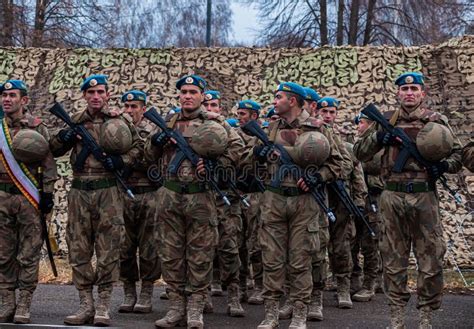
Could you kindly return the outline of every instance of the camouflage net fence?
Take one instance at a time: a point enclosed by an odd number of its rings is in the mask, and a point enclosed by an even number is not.
[[[97,73],[108,74],[111,87],[111,106],[119,106],[120,94],[129,89],[140,89],[148,92],[150,104],[165,112],[177,105],[175,81],[184,74],[195,73],[207,79],[210,88],[221,91],[225,108],[231,115],[235,102],[242,99],[251,98],[266,106],[271,104],[273,91],[279,81],[293,81],[315,88],[321,95],[337,97],[342,103],[338,122],[350,135],[354,134],[353,116],[367,103],[372,101],[383,110],[394,109],[396,105],[394,78],[404,71],[422,71],[427,78],[428,107],[446,114],[457,135],[464,144],[472,133],[474,113],[474,36],[466,36],[443,44],[417,47],[327,47],[312,49],[230,48],[158,49],[52,49],[30,48],[0,48],[0,82],[10,78],[24,79],[30,88],[30,111],[41,117],[51,129],[59,124],[46,110],[56,101],[61,102],[67,110],[72,113],[84,108],[85,104],[79,86],[84,76]],[[460,189],[464,201],[463,205],[458,205],[441,189],[441,210],[448,249],[446,260],[448,266],[458,265],[464,268],[474,268],[473,246],[474,238],[473,210],[474,175],[465,169],[457,175],[449,175],[449,185]],[[60,158],[58,162],[60,178],[56,184],[55,207],[52,219],[52,227],[58,241],[60,254],[68,254],[65,239],[65,227],[67,220],[67,205],[66,196],[70,187],[71,171],[67,158]]]

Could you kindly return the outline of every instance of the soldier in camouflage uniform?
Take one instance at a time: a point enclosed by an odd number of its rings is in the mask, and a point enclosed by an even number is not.
[[[168,294],[170,302],[169,310],[165,317],[154,322],[157,327],[174,327],[186,322],[186,309],[188,327],[203,328],[203,315],[204,302],[211,279],[213,255],[218,242],[218,223],[215,197],[206,183],[197,177],[197,173],[205,174],[204,162],[202,159],[196,169],[186,158],[179,167],[176,175],[168,171],[170,162],[175,158],[177,151],[173,145],[173,141],[169,141],[165,134],[158,129],[146,142],[145,153],[149,160],[155,162],[161,159],[160,164],[165,177],[162,188],[158,191],[158,200],[157,213],[160,226],[161,246],[160,252],[162,263],[163,277],[169,286]],[[217,157],[221,164],[228,167],[237,164],[240,157],[245,157],[244,145],[241,139],[221,116],[204,111],[201,105],[204,100],[205,81],[195,74],[181,78],[176,84],[182,111],[167,117],[168,127],[179,131],[191,143],[193,134],[200,126],[209,123],[217,123],[223,127],[227,135],[228,142],[223,154]],[[189,296],[186,306],[186,292]]]
[[[3,155],[0,164],[0,309],[0,322],[9,322],[13,319],[15,323],[30,323],[30,308],[32,296],[37,286],[39,265],[43,240],[39,213],[35,207],[17,187],[8,172]],[[27,153],[36,153],[35,159],[21,159],[27,169],[33,176],[37,176],[38,167],[42,167],[44,172],[44,192],[40,195],[39,210],[45,214],[51,212],[53,205],[53,198],[54,182],[57,178],[56,165],[48,146],[49,134],[45,125],[38,119],[25,112],[28,101],[27,88],[24,82],[20,80],[7,80],[0,88],[2,109],[0,115],[0,119],[6,127],[5,136],[13,139],[13,154],[16,161],[20,163],[18,151],[23,151],[23,156]],[[34,131],[36,139],[22,140],[19,146],[15,148],[16,137],[27,131]],[[16,305],[15,289],[19,289],[19,299]]]
[[[262,183],[257,181],[257,173],[242,171],[242,175],[239,175],[239,188],[247,197],[250,207],[243,208],[242,212],[242,216],[244,227],[241,244],[248,250],[249,261],[252,265],[252,269],[254,282],[254,292],[248,299],[249,304],[259,305],[264,303],[262,294],[263,290],[263,273],[261,247],[258,241],[258,229],[260,221],[259,206],[262,192],[257,185]],[[251,120],[258,120],[259,114],[261,107],[258,103],[252,100],[244,100],[237,103],[237,113],[239,125],[242,126]],[[254,147],[257,142],[257,138],[246,134],[240,127],[236,130],[247,146]]]
[[[123,210],[123,198],[118,186],[113,171],[120,170],[126,166],[133,167],[141,153],[140,139],[130,117],[108,107],[109,94],[106,75],[92,75],[84,80],[81,90],[87,103],[87,108],[72,115],[71,119],[78,124],[82,124],[99,143],[112,147],[122,148],[114,154],[108,152],[105,163],[100,162],[91,154],[81,153],[84,147],[72,129],[68,128],[60,130],[50,143],[54,156],[61,156],[72,149],[70,159],[73,170],[73,179],[68,198],[68,222],[66,230],[66,240],[69,252],[69,261],[72,268],[72,280],[79,293],[80,305],[76,313],[65,318],[64,323],[74,325],[80,325],[90,322],[93,318],[94,324],[107,326],[110,322],[109,310],[113,283],[119,279],[120,252],[122,235],[124,231]],[[121,139],[113,141],[114,134],[109,133],[108,140],[104,126],[113,124],[121,125],[129,128],[121,131]],[[99,301],[94,308],[93,291],[94,285],[98,285]],[[95,271],[91,263],[95,249],[97,260]]]
[[[243,316],[245,312],[240,303],[240,280],[239,276],[241,264],[239,253],[243,228],[241,207],[239,197],[230,192],[224,182],[220,182],[219,187],[227,194],[231,204],[230,206],[226,205],[222,199],[218,197],[216,201],[218,221],[218,229],[219,237],[215,260],[213,264],[213,283],[211,286],[211,293],[218,295],[219,289],[222,295],[221,281],[227,287],[228,295],[228,314],[231,316]],[[209,90],[204,93],[205,100],[202,105],[210,112],[222,114],[221,99],[221,94],[217,91]],[[243,287],[246,288],[246,276],[243,280]],[[244,263],[247,265],[246,258]]]
[[[261,245],[264,271],[263,277],[265,308],[265,319],[257,328],[262,329],[278,328],[278,303],[284,292],[284,286],[286,274],[290,285],[289,292],[289,298],[293,306],[293,313],[290,329],[306,328],[307,307],[311,300],[312,283],[311,270],[312,255],[319,250],[318,221],[321,210],[312,196],[307,191],[306,183],[301,179],[297,181],[292,175],[288,175],[283,178],[280,187],[269,186],[278,168],[278,161],[272,160],[279,155],[270,147],[258,145],[254,149],[254,153],[259,162],[267,163],[269,177],[265,179],[266,189],[261,200],[261,227],[259,232]],[[328,159],[317,170],[314,175],[319,182],[330,182],[339,176],[341,169],[339,163],[342,159],[329,131],[321,120],[311,118],[307,112],[302,109],[306,93],[300,85],[288,81],[279,85],[275,94],[274,104],[276,113],[281,117],[269,125],[269,139],[284,146],[293,147],[299,134],[312,131],[322,133],[329,141],[331,151]]]
[[[336,278],[337,285],[338,307],[343,309],[352,308],[352,301],[350,295],[351,275],[353,267],[351,249],[351,243],[355,236],[355,222],[349,212],[331,189],[329,189],[328,197],[330,207],[335,210],[337,221],[329,224],[330,238],[328,248],[330,263],[333,274]],[[360,163],[357,163],[354,158],[348,150],[346,144],[338,137],[336,137],[340,152],[344,158],[343,164],[344,168],[343,175],[339,178],[344,180],[349,193],[351,193],[355,204],[363,211],[367,190],[364,180],[363,172]],[[340,136],[340,131],[333,126],[338,113],[339,101],[331,97],[323,97],[318,102],[318,115],[320,115],[326,124],[332,126],[335,134]]]
[[[119,308],[119,312],[126,312],[149,313],[152,309],[151,301],[153,293],[153,284],[161,275],[161,266],[158,255],[159,241],[158,225],[155,213],[157,199],[156,195],[159,185],[156,171],[151,171],[149,176],[147,163],[142,159],[131,168],[127,168],[127,182],[135,196],[135,199],[125,198],[124,203],[124,212],[125,234],[122,246],[120,268],[120,279],[123,283],[124,289],[124,300]],[[145,141],[154,127],[150,121],[143,119],[143,114],[146,109],[146,93],[136,90],[131,90],[123,94],[124,112],[130,115],[141,139]],[[137,303],[136,281],[141,280],[141,288],[139,298]],[[137,248],[140,256],[137,263]]]
[[[381,172],[381,151],[370,161],[362,163],[365,181],[368,189],[368,196],[366,200],[366,210],[368,214],[368,221],[372,229],[376,235],[375,239],[370,235],[366,226],[356,221],[356,235],[352,250],[352,256],[354,265],[352,276],[358,279],[363,276],[363,281],[362,286],[352,297],[353,301],[365,302],[369,301],[374,296],[377,281],[381,278],[381,264],[379,250],[380,229],[381,221],[380,212],[378,208],[381,193],[384,187],[383,182],[380,176]],[[358,126],[358,135],[362,134],[370,125],[373,122],[361,113],[356,117],[355,122]],[[361,252],[364,258],[363,273],[359,261],[359,252]]]
[[[415,255],[418,267],[417,289],[418,297],[417,307],[420,311],[420,328],[432,328],[431,319],[432,311],[440,308],[443,285],[443,257],[446,251],[439,211],[439,201],[435,182],[444,172],[455,173],[461,168],[461,145],[455,141],[452,151],[446,158],[426,168],[421,165],[414,159],[409,158],[401,173],[394,173],[393,167],[400,151],[399,139],[375,125],[363,133],[355,145],[354,152],[361,161],[368,161],[383,148],[382,165],[382,174],[385,186],[380,198],[380,207],[384,223],[382,231],[380,248],[383,261],[385,291],[388,297],[391,311],[391,328],[405,328],[404,309],[410,298],[410,293],[407,286],[407,271],[411,247]],[[419,132],[427,123],[434,122],[448,127],[447,118],[443,115],[425,108],[422,104],[425,95],[423,74],[415,72],[407,72],[398,77],[395,82],[398,87],[397,95],[401,108],[392,113],[385,113],[394,126],[404,130],[412,139],[416,139]]]

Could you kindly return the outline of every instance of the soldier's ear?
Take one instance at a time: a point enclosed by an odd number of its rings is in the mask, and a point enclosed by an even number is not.
[[[24,106],[28,104],[29,102],[29,97],[27,96],[22,96],[21,99],[21,105]]]

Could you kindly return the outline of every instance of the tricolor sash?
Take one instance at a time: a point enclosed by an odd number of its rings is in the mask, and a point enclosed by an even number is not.
[[[0,133],[0,160],[5,168],[10,178],[25,197],[36,209],[38,209],[40,197],[38,189],[38,184],[33,174],[28,169],[25,164],[16,160],[13,154],[11,146],[12,144],[12,138],[2,109],[0,106],[0,118],[1,122]]]

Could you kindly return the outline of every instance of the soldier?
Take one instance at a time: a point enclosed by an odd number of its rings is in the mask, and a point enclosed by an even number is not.
[[[231,205],[227,206],[219,196],[216,200],[216,204],[217,208],[219,241],[216,251],[216,255],[213,265],[213,281],[211,285],[211,295],[222,295],[221,281],[227,287],[228,295],[228,312],[230,316],[243,316],[245,312],[240,303],[241,294],[239,288],[243,286],[243,292],[246,292],[246,276],[242,279],[244,285],[240,285],[239,273],[240,275],[241,260],[239,256],[239,252],[243,227],[242,220],[242,215],[239,197],[230,192],[227,188],[225,182],[221,181],[219,187],[228,195]],[[207,111],[219,114],[222,114],[221,97],[218,91],[209,90],[204,93],[204,100],[203,104]],[[247,255],[244,259],[245,266],[248,266]],[[205,309],[206,312],[212,309],[208,304]]]
[[[336,211],[336,215],[337,221],[329,224],[330,237],[328,248],[329,257],[332,271],[336,279],[337,285],[338,307],[344,309],[352,308],[352,301],[350,296],[351,276],[353,264],[351,250],[351,242],[355,236],[355,225],[354,220],[349,212],[331,189],[329,189],[328,197],[330,207]],[[361,165],[360,165],[349,151],[345,142],[338,140],[339,149],[345,160],[344,162],[345,174],[339,178],[345,181],[346,188],[351,192],[355,204],[363,211],[365,204],[365,200],[367,193],[367,189],[365,184]],[[334,129],[334,125],[340,103],[337,99],[330,97],[323,97],[318,102],[318,111],[325,123],[331,126],[337,136],[338,130]]]
[[[469,143],[464,146],[462,156],[462,162],[464,166],[472,172],[474,172],[474,141],[471,140]]]
[[[66,240],[69,252],[69,261],[72,268],[72,280],[79,294],[80,302],[78,311],[64,319],[64,324],[77,325],[88,323],[93,319],[95,325],[109,326],[110,322],[109,310],[113,283],[119,280],[119,272],[121,239],[124,227],[123,214],[123,199],[113,172],[128,167],[134,166],[140,154],[141,142],[129,116],[109,108],[108,103],[110,95],[108,90],[107,75],[91,75],[82,82],[81,89],[84,98],[87,103],[87,108],[70,116],[74,123],[83,125],[107,152],[106,160],[103,164],[91,154],[83,151],[86,147],[71,128],[62,129],[51,139],[50,146],[55,156],[61,156],[72,149],[70,159],[73,170],[73,178],[68,198],[68,221],[66,231]],[[93,290],[94,284],[98,286],[99,301],[94,307]],[[97,263],[94,271],[92,264],[94,249],[96,253]]]
[[[284,176],[279,187],[270,185],[278,168],[278,161],[273,160],[278,157],[278,153],[268,146],[259,145],[254,148],[254,153],[259,162],[267,163],[269,176],[265,179],[266,189],[261,200],[261,227],[259,232],[264,271],[263,275],[265,314],[265,318],[257,328],[262,329],[278,328],[278,303],[284,292],[284,284],[287,273],[290,285],[289,296],[293,306],[293,313],[290,329],[306,328],[307,307],[311,300],[312,281],[311,274],[311,266],[312,254],[319,249],[318,224],[318,217],[321,211],[317,203],[308,191],[308,187],[302,178],[297,181],[291,174]],[[269,139],[284,146],[293,147],[299,135],[304,132],[309,133],[318,132],[327,137],[331,151],[328,159],[321,165],[315,168],[314,176],[319,183],[331,181],[338,177],[341,169],[338,163],[341,157],[330,134],[322,121],[310,117],[308,113],[302,109],[306,93],[300,85],[289,82],[284,82],[279,85],[275,93],[274,106],[279,119],[271,123],[269,127]],[[303,169],[307,168],[308,164],[304,164]]]
[[[259,214],[259,202],[262,192],[257,186],[262,182],[257,182],[256,173],[248,172],[242,172],[243,175],[239,175],[239,189],[246,194],[250,207],[242,209],[242,217],[244,225],[242,244],[247,246],[249,257],[249,261],[252,265],[252,269],[254,282],[254,292],[248,299],[248,304],[260,305],[264,302],[262,294],[263,284],[263,273],[261,249],[258,240]],[[244,100],[237,103],[237,113],[239,125],[242,126],[251,120],[258,120],[261,107],[258,103],[252,100]],[[248,135],[240,128],[236,130],[242,138],[245,144],[251,147],[255,146],[258,138]]]
[[[7,80],[0,88],[1,97],[0,122],[2,126],[0,130],[0,261],[0,322],[9,322],[13,319],[14,323],[25,324],[30,322],[30,309],[32,296],[37,286],[40,256],[43,242],[42,230],[39,211],[45,214],[50,213],[54,205],[53,200],[54,183],[57,178],[56,165],[48,146],[49,136],[48,130],[41,120],[26,113],[26,107],[28,103],[27,88],[24,82],[20,80]],[[38,193],[37,176],[39,167],[43,169],[44,175],[43,193]],[[16,306],[15,289],[19,288],[19,300]]]
[[[317,117],[318,111],[317,107],[317,103],[321,97],[320,96],[314,89],[308,87],[304,87],[304,88],[306,92],[306,96],[304,104],[304,109],[309,113],[311,117]]]
[[[193,167],[189,160],[185,159],[177,169],[177,174],[168,171],[170,162],[176,157],[177,150],[163,132],[158,130],[146,142],[145,153],[148,158],[155,162],[161,159],[162,173],[166,173],[162,188],[158,192],[157,214],[160,223],[162,271],[164,280],[169,284],[168,294],[170,302],[169,310],[165,317],[154,322],[157,327],[174,327],[185,323],[187,310],[187,326],[193,328],[203,328],[203,321],[202,317],[205,299],[211,278],[214,253],[218,240],[218,222],[215,198],[209,186],[196,175],[206,175],[205,161],[201,159],[197,167]],[[179,101],[181,105],[181,112],[167,117],[168,127],[180,131],[198,153],[204,153],[203,148],[212,153],[223,166],[230,166],[238,163],[240,157],[245,157],[243,142],[237,134],[225,121],[223,117],[204,111],[201,105],[204,100],[204,90],[207,84],[200,76],[190,75],[179,79],[176,86],[179,91]],[[196,132],[202,127],[213,127],[217,140],[207,141],[204,146],[198,144],[200,137]],[[189,295],[187,306],[185,292]],[[227,140],[227,146],[219,141]],[[195,149],[200,146],[199,152]],[[224,135],[219,134],[223,131]]]
[[[367,227],[362,223],[356,222],[356,235],[352,249],[353,268],[352,277],[358,280],[362,275],[362,269],[359,263],[359,250],[364,257],[363,268],[363,282],[361,287],[352,297],[353,301],[368,302],[375,294],[375,290],[377,282],[381,282],[381,263],[378,244],[379,244],[381,219],[378,207],[380,196],[383,189],[383,182],[380,176],[381,170],[381,152],[370,161],[362,163],[364,173],[364,177],[368,190],[368,196],[366,202],[366,208],[368,215],[368,220],[372,230],[376,233],[376,239],[369,234]],[[357,125],[358,134],[361,135],[364,131],[368,129],[372,121],[361,112],[354,120]]]
[[[380,198],[380,207],[384,223],[380,246],[383,262],[385,291],[388,296],[391,314],[391,328],[405,328],[404,309],[410,298],[410,293],[407,286],[407,269],[409,262],[410,251],[412,247],[417,261],[418,269],[417,289],[418,297],[417,307],[420,311],[420,328],[431,328],[431,311],[440,308],[443,285],[443,257],[446,252],[439,212],[439,203],[435,182],[444,172],[455,173],[461,168],[461,145],[455,141],[453,148],[444,159],[438,160],[426,169],[414,159],[409,158],[401,173],[392,171],[401,147],[400,142],[394,135],[374,125],[365,131],[355,145],[354,150],[356,156],[362,161],[368,161],[383,148],[382,165],[382,176],[385,186]],[[410,137],[416,138],[422,128],[426,125],[434,122],[441,125],[448,126],[447,118],[439,113],[429,110],[422,105],[425,95],[423,74],[416,72],[408,72],[399,76],[394,83],[398,86],[397,97],[401,106],[393,113],[388,113],[391,124],[407,132]]]
[[[147,172],[149,168],[143,158],[135,164],[133,168],[127,168],[128,177],[127,182],[135,195],[135,199],[125,198],[124,203],[124,212],[125,234],[122,246],[120,266],[120,279],[123,283],[124,291],[124,300],[119,308],[119,312],[149,313],[152,309],[151,301],[153,293],[153,284],[161,275],[161,267],[158,255],[159,242],[158,225],[155,215],[156,201],[156,192],[159,187],[158,177],[153,176],[153,182]],[[143,114],[146,109],[147,96],[144,92],[137,90],[130,90],[123,94],[121,99],[124,104],[124,112],[130,115],[141,139],[145,141],[154,127],[151,122],[143,119]],[[141,280],[141,288],[139,298],[137,303],[136,281]],[[139,262],[137,262],[137,248],[139,253]]]

